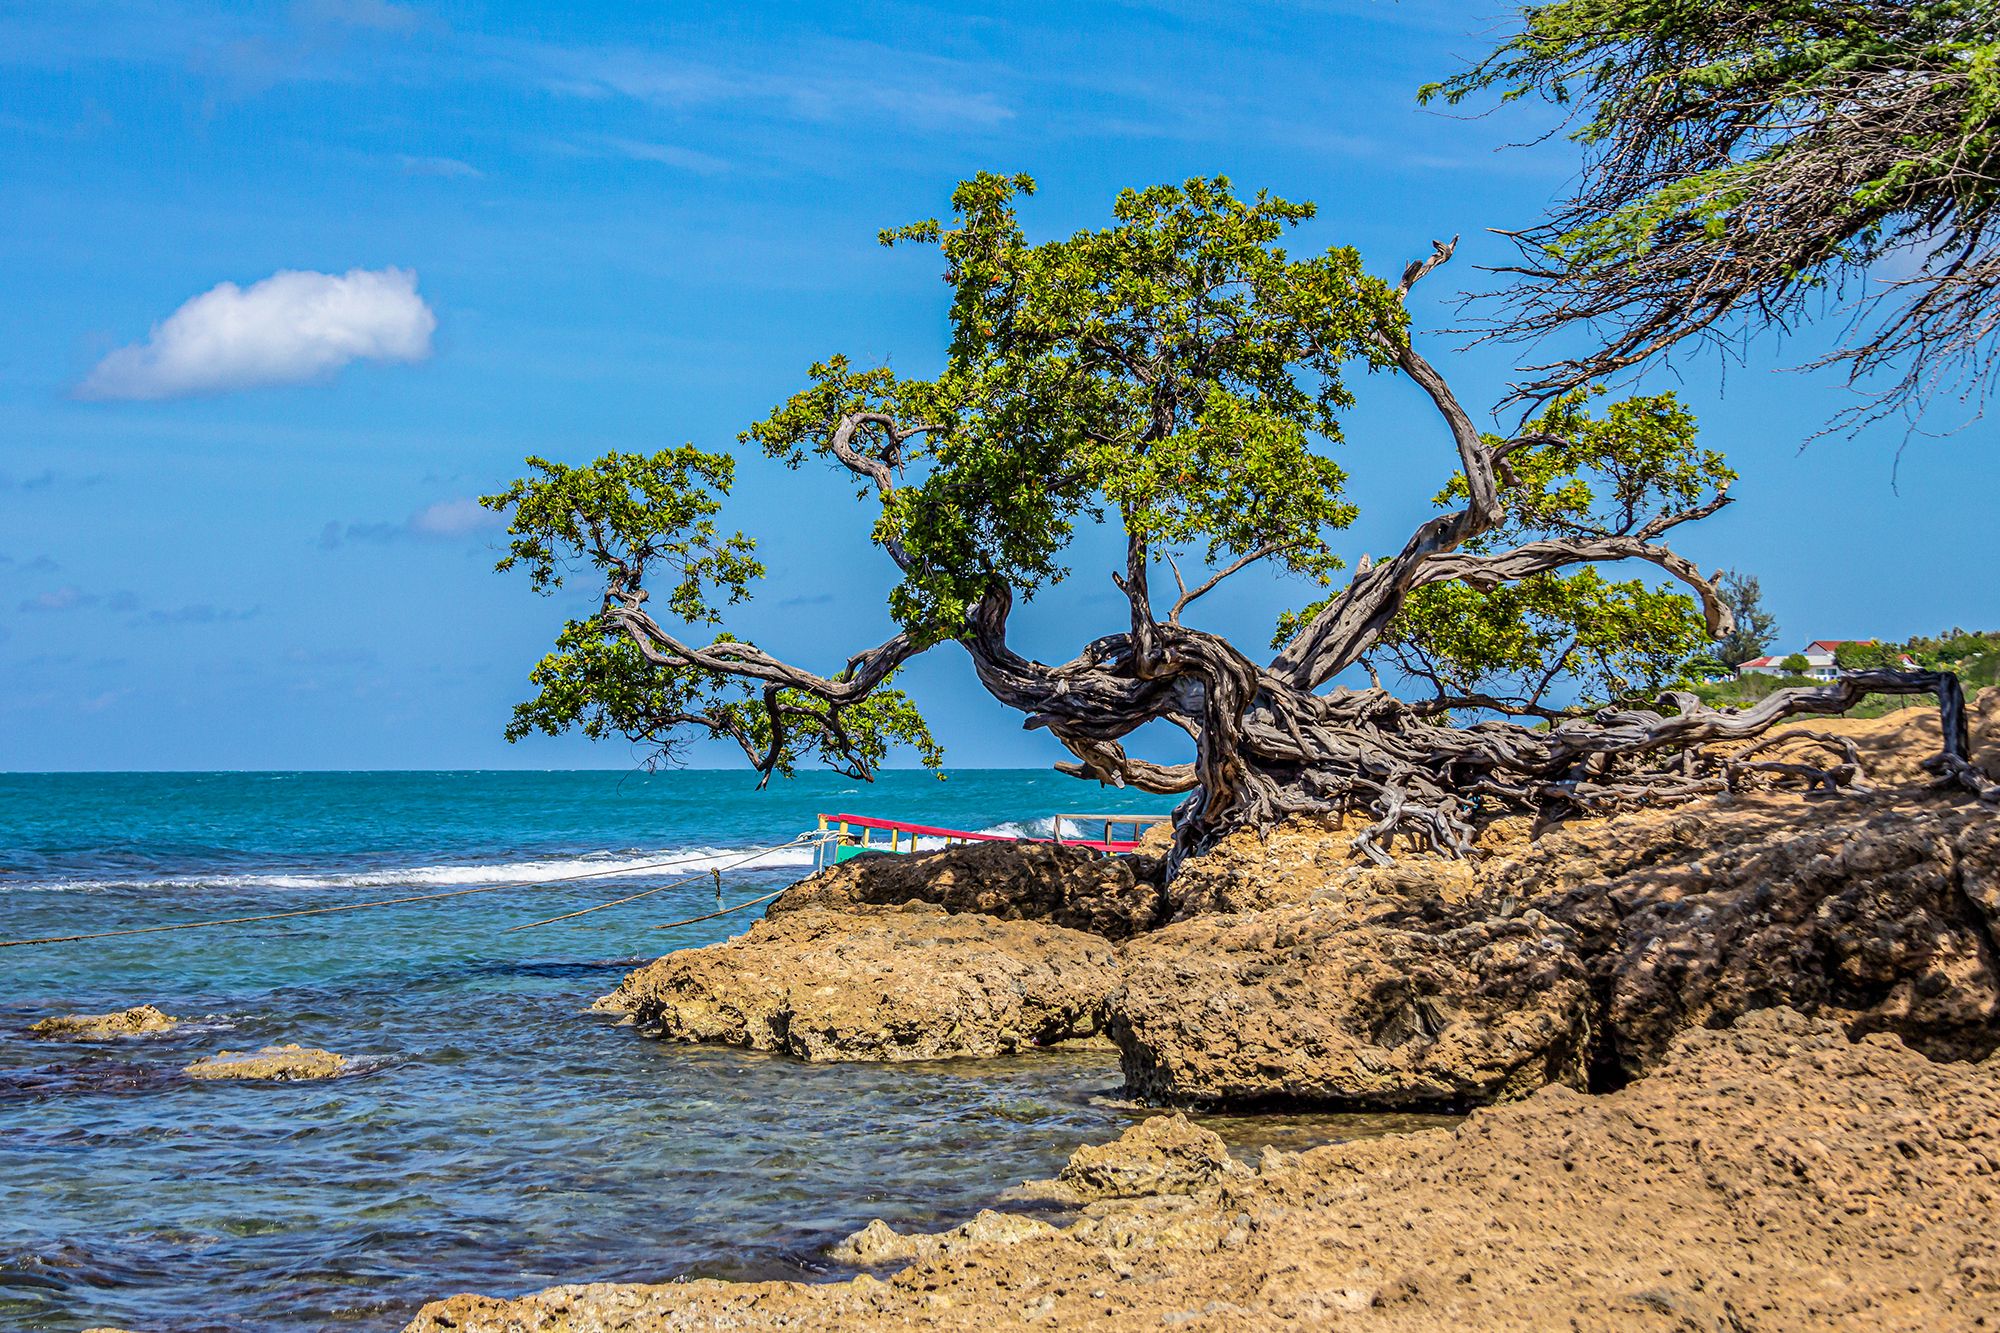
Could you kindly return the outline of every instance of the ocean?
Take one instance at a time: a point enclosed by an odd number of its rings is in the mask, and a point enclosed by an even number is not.
[[[1146,1112],[1121,1100],[1114,1054],[1056,1051],[1012,1061],[820,1066],[745,1052],[663,1045],[584,1011],[638,962],[743,932],[762,908],[671,930],[656,925],[715,910],[718,866],[726,904],[767,894],[810,871],[806,848],[737,864],[839,812],[1045,836],[1056,813],[1162,813],[1170,800],[1099,789],[1047,772],[888,773],[871,785],[817,773],[759,791],[742,772],[0,774],[0,940],[68,935],[479,888],[493,890],[348,913],[0,950],[0,1328],[72,1332],[101,1324],[168,1333],[396,1330],[423,1301],[466,1290],[505,1295],[570,1281],[830,1276],[827,1245],[879,1215],[900,1229],[954,1224],[1019,1180],[1050,1175],[1078,1143],[1110,1138]],[[355,1059],[355,1072],[327,1082],[272,1085],[190,1082],[177,1071],[198,1055],[283,1041],[326,1047]],[[25,1028],[50,1014],[106,1012],[142,1002],[191,1020],[164,1036],[91,1044],[28,1040]],[[1232,1141],[1297,1143],[1397,1127],[1364,1119],[1215,1120]],[[665,885],[639,901],[530,931],[509,928]]]

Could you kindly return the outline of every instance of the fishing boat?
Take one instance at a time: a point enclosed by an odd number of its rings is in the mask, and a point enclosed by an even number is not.
[[[1168,822],[1169,816],[1151,815],[1058,814],[1052,822],[1052,837],[1035,839],[1024,834],[961,830],[843,813],[818,815],[815,869],[823,869],[864,854],[903,854],[977,842],[1012,841],[1039,841],[1084,848],[1105,856],[1127,855],[1136,851],[1149,828]],[[1070,829],[1078,830],[1086,836],[1063,836]]]

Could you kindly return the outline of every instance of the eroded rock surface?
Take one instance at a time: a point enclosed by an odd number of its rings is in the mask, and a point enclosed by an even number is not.
[[[111,1013],[96,1015],[69,1015],[49,1018],[36,1023],[28,1029],[29,1035],[38,1039],[81,1041],[99,1041],[166,1032],[177,1026],[179,1020],[149,1003]]]
[[[1594,1330],[1969,1330],[1992,1325],[2000,1290],[2000,1061],[1933,1063],[1883,1034],[1852,1043],[1837,1023],[1766,1009],[1724,1031],[1692,1030],[1673,1042],[1657,1073],[1605,1097],[1552,1086],[1523,1101],[1477,1112],[1459,1128],[1272,1156],[1255,1175],[1229,1176],[1193,1195],[1095,1205],[1093,1214],[1053,1233],[942,1247],[892,1277],[829,1284],[693,1282],[560,1287],[515,1301],[463,1295],[425,1307],[407,1333],[664,1333],[671,1329],[987,1329],[998,1327],[1237,1330],[1319,1327],[1409,1333],[1455,1326],[1510,1333],[1559,1328]]]
[[[1542,865],[1559,864],[1556,883],[1586,881],[1536,901],[1577,931],[1604,1008],[1604,1061],[1625,1076],[1641,1073],[1661,1060],[1675,1034],[1691,1026],[1723,1026],[1744,1012],[1780,1004],[1838,1019],[1852,1032],[1891,1031],[1935,1058],[1983,1057],[2000,1045],[2000,922],[1985,888],[2000,877],[2000,819],[1962,803],[1927,807],[1821,806],[1819,819],[1782,818],[1769,804],[1662,821],[1636,816],[1569,829],[1494,877],[1532,886]],[[1622,862],[1606,879],[1578,875],[1574,867]]]
[[[1191,1122],[1179,1112],[1144,1119],[1109,1144],[1080,1146],[1071,1156],[1053,1183],[1059,1194],[1078,1201],[1137,1198],[1166,1194],[1190,1194],[1244,1168],[1232,1158],[1220,1136]]]
[[[828,1254],[838,1262],[870,1267],[906,1263],[958,1249],[987,1245],[1009,1245],[1058,1234],[1058,1229],[1049,1222],[1022,1214],[983,1209],[969,1222],[940,1233],[898,1233],[879,1218],[839,1243]]]
[[[1157,925],[1163,911],[1159,861],[1152,857],[1107,858],[1084,849],[1043,842],[1013,841],[961,844],[926,853],[862,855],[808,878],[773,902],[766,915],[773,917],[796,911],[848,911],[920,901],[934,903],[954,913],[971,913],[1012,920],[1036,920],[1120,940]]]
[[[297,1044],[279,1044],[265,1047],[255,1052],[222,1051],[212,1056],[204,1057],[187,1066],[183,1072],[189,1077],[203,1080],[300,1081],[333,1078],[346,1071],[349,1063],[345,1057],[322,1049],[305,1047]]]
[[[1124,983],[1112,1001],[1111,1034],[1120,1047],[1129,1092],[1162,1101],[1307,1102],[1376,1109],[1485,1103],[1523,1097],[1548,1082],[1584,1085],[1591,1053],[1592,999],[1572,930],[1538,913],[1450,922],[1419,897],[1382,899],[1375,914],[1311,905],[1182,922],[1133,943],[1123,952]]]
[[[1097,1034],[1103,1030],[1105,999],[1116,982],[1112,947],[1102,937],[1042,923],[951,913],[930,903],[915,903],[866,915],[803,908],[768,918],[737,939],[669,955],[627,977],[599,1009],[629,1014],[643,1030],[673,1041],[721,1043],[816,1060],[917,1060],[1010,1054]]]

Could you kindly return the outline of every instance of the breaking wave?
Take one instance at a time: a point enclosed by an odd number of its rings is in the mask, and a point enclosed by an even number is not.
[[[701,847],[484,863],[437,864],[303,873],[272,871],[88,878],[10,882],[15,888],[114,889],[233,889],[444,888],[485,885],[534,884],[564,880],[658,876],[732,868],[755,869],[812,865],[813,849],[804,845],[776,849]]]

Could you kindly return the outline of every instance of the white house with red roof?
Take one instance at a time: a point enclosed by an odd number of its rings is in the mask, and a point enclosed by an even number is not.
[[[1847,644],[1870,646],[1878,644],[1878,639],[1862,640],[1820,640],[1809,643],[1798,655],[1804,658],[1807,668],[1798,674],[1817,680],[1828,681],[1836,679],[1841,673],[1836,661],[1838,649]],[[1757,674],[1777,676],[1791,674],[1781,667],[1790,655],[1760,657],[1744,662],[1737,667],[1737,676]],[[1899,654],[1898,666],[1912,670],[1918,664],[1906,654]]]

